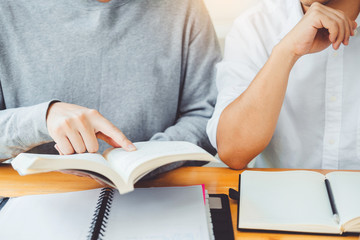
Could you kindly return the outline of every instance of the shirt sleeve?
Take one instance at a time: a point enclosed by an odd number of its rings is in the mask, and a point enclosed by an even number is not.
[[[0,83],[0,133],[1,131],[0,140],[0,162],[14,157],[20,153],[27,151],[36,146],[52,141],[51,137],[49,136],[46,124],[46,115],[49,104],[53,102],[53,101],[42,103],[34,106],[6,109],[6,105]]]
[[[213,112],[217,94],[215,80],[216,65],[221,59],[221,52],[213,26],[206,8],[200,0],[192,1],[193,7],[197,10],[193,12],[193,21],[188,28],[191,29],[188,42],[184,49],[187,49],[183,58],[182,81],[181,97],[178,108],[178,118],[175,124],[167,129],[163,132],[157,133],[150,140],[185,141],[191,142],[203,148],[214,155],[215,151],[210,143],[206,133],[206,125]],[[170,170],[184,164],[184,162],[179,162],[156,170],[152,174]],[[200,164],[197,162],[186,162],[187,164],[192,165]]]
[[[261,31],[254,23],[256,21],[247,15],[237,18],[225,41],[224,59],[217,66],[216,87],[217,85],[218,95],[214,113],[207,126],[207,132],[211,143],[217,150],[217,128],[220,117],[224,109],[245,91],[258,72],[265,63],[268,56],[268,51],[262,42]]]

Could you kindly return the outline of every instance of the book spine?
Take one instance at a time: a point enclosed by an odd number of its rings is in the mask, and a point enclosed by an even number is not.
[[[106,224],[110,213],[111,205],[113,200],[114,190],[110,188],[103,188],[100,194],[90,227],[88,238],[88,240],[99,240],[103,238],[104,236],[106,228]]]

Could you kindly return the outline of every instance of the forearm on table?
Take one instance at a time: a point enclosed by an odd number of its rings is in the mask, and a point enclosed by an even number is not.
[[[226,108],[224,110],[220,117],[217,132],[217,143],[219,156],[226,164],[235,169],[242,169],[268,145],[273,135],[284,99],[290,72],[298,57],[291,54],[283,45],[279,44],[273,50],[271,55],[266,63],[246,90]]]

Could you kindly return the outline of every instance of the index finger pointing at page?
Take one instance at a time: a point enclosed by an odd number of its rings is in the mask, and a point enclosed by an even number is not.
[[[119,147],[119,146],[123,148],[127,151],[134,151],[137,149],[136,148],[132,142],[115,126],[109,121],[103,117],[101,117],[97,122],[95,128],[97,132],[101,132],[103,134],[97,134],[97,137],[105,141],[114,147]]]

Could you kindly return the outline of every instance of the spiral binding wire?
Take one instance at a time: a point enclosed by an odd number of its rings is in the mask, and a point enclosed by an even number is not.
[[[88,240],[101,240],[104,235],[106,228],[107,221],[110,213],[111,205],[113,200],[114,190],[110,188],[103,188],[101,191],[95,210],[90,227],[88,238]]]

